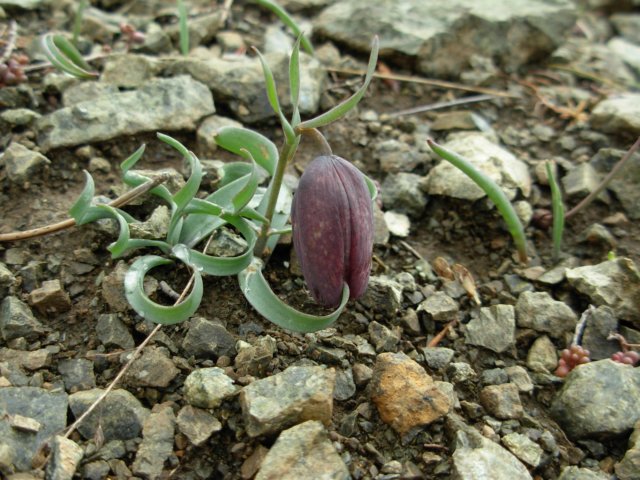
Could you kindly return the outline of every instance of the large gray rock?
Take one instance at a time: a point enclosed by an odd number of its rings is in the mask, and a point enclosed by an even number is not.
[[[554,300],[547,292],[531,292],[527,291],[519,295],[515,308],[516,312],[517,325],[521,328],[530,328],[536,331],[548,333],[553,337],[559,338],[566,332],[572,332],[577,322],[577,316],[570,307],[562,302]]]
[[[545,56],[560,44],[575,20],[575,9],[571,2],[564,0],[545,1],[515,0],[507,2],[500,0],[491,0],[480,2],[473,0],[453,0],[445,3],[434,0],[414,0],[398,2],[393,0],[373,0],[368,2],[350,0],[337,3],[323,11],[316,21],[316,31],[320,34],[363,51],[368,51],[374,35],[380,35],[380,48],[383,55],[417,57],[417,68],[425,74],[440,76],[458,76],[469,64],[472,57],[476,55],[493,58],[508,70],[513,70],[528,62]]]
[[[565,384],[552,404],[551,413],[573,439],[614,437],[629,432],[640,418],[640,410],[636,407],[640,401],[640,369],[606,359],[582,365],[572,370],[565,380]]]
[[[209,87],[216,96],[217,101],[227,103],[233,114],[243,122],[255,122],[269,118],[275,115],[268,101],[266,93],[262,68],[257,57],[246,57],[231,59],[209,57],[205,59],[188,57],[174,61],[165,67],[165,72],[174,73],[186,73]],[[318,60],[301,52],[300,57],[300,86],[299,107],[302,114],[310,115],[317,112],[326,74]],[[274,75],[281,105],[285,109],[290,107],[288,91],[288,54],[278,52],[264,55]]]
[[[4,444],[13,450],[13,463],[17,469],[22,471],[31,469],[31,461],[43,443],[49,440],[66,427],[67,421],[68,395],[63,391],[51,392],[37,387],[6,387],[0,389],[0,411],[3,415],[0,419],[0,445]],[[11,426],[13,415],[19,415],[33,420],[39,424],[38,432],[28,431],[22,431]]]
[[[640,133],[640,93],[630,93],[628,92],[608,98],[600,102],[594,109],[591,116],[591,123],[593,127],[607,133],[617,133],[624,131],[636,135]]]
[[[383,203],[386,209],[392,209],[397,212],[404,213],[417,217],[421,215],[427,203],[427,198],[420,187],[421,177],[417,174],[402,172],[388,175],[383,182],[381,188],[381,195]]]
[[[466,158],[472,164],[501,186],[508,198],[512,199],[516,196],[518,188],[526,197],[530,192],[532,182],[527,165],[501,146],[489,140],[482,133],[458,134],[443,146]],[[431,195],[439,195],[468,200],[477,200],[486,196],[483,190],[474,183],[467,175],[447,161],[442,160],[435,167],[430,170],[424,181],[424,189]]]
[[[158,387],[163,388],[167,387],[174,378],[178,375],[179,371],[169,356],[169,354],[165,348],[153,347],[147,347],[139,357],[134,361],[126,375],[127,382],[133,386],[142,387]],[[122,356],[123,361],[128,358],[131,353]]]
[[[350,478],[349,471],[327,435],[324,427],[320,421],[310,420],[282,432],[265,457],[255,478],[257,480],[296,480],[304,478],[310,478],[328,480],[346,480]]]
[[[515,333],[516,325],[514,307],[510,305],[493,305],[495,306],[481,308],[477,317],[473,318],[465,327],[465,335],[466,343],[483,347],[498,353],[504,352],[515,346]]]
[[[580,267],[567,270],[565,275],[570,284],[581,293],[588,296],[591,302],[598,306],[605,305],[611,307],[618,318],[634,322],[640,326],[640,273],[632,260],[627,258],[619,258],[615,260],[610,260],[596,265]]]
[[[482,436],[479,432],[468,426],[456,414],[449,414],[446,426],[448,431],[452,432],[454,448],[453,459],[453,478],[460,480],[479,480],[483,479],[502,480],[531,480],[531,476],[525,466],[511,453],[496,443]]]
[[[194,131],[200,119],[215,112],[212,95],[206,86],[188,76],[179,76],[172,78],[151,80],[137,90],[108,94],[61,109],[40,118],[36,124],[39,145],[45,151],[55,148],[72,146],[111,139],[143,132],[186,130]]]
[[[138,400],[128,390],[116,389],[109,393],[93,412],[78,426],[78,431],[87,439],[93,438],[99,425],[106,441],[115,440],[126,440],[135,438],[140,435],[143,423],[149,414],[148,409],[144,408]],[[104,391],[97,388],[90,390],[80,391],[69,396],[69,405],[76,419],[83,414]]]
[[[248,435],[252,437],[273,433],[305,420],[317,420],[327,423],[331,420],[333,405],[333,393],[335,385],[335,370],[320,366],[293,366],[280,373],[266,378],[255,381],[244,388],[240,394],[240,401]]]

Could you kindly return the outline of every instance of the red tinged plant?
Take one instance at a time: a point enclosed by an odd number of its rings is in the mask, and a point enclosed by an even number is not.
[[[336,307],[340,302],[345,283],[349,287],[351,300],[360,297],[365,291],[368,284],[373,244],[373,220],[372,201],[363,174],[349,162],[335,155],[323,155],[314,159],[304,172],[293,200],[292,212],[293,242],[305,280],[315,300],[325,306]]]

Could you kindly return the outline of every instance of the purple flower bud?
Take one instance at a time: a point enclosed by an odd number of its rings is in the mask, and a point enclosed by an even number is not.
[[[370,272],[373,242],[373,220],[372,203],[363,174],[349,162],[335,155],[316,157],[303,173],[293,200],[292,210],[293,242],[306,282],[315,300],[322,305],[334,307],[339,305],[344,284],[349,285],[351,299],[360,297],[366,289]]]

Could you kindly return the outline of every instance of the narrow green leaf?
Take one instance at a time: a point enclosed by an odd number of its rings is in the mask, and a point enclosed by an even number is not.
[[[200,214],[216,216],[221,216],[225,211],[221,206],[208,201],[203,199],[193,198],[185,208],[184,213],[191,214]]]
[[[299,54],[300,42],[302,37],[298,36],[293,48],[290,58],[289,67],[289,76],[290,90],[291,104],[293,109],[292,118],[292,126],[294,127],[300,123],[299,101],[300,87],[300,77]]]
[[[271,289],[262,273],[263,263],[260,259],[254,257],[250,266],[238,274],[239,284],[244,295],[256,311],[273,323],[285,329],[302,333],[318,331],[327,327],[336,321],[344,309],[349,299],[349,289],[345,282],[341,302],[337,310],[327,316],[316,316],[300,312],[283,302]]]
[[[506,223],[509,231],[516,245],[520,260],[523,264],[528,262],[526,247],[526,240],[523,226],[511,203],[503,191],[493,180],[463,157],[441,146],[428,139],[428,144],[437,155],[449,162],[468,176],[482,189],[496,206]]]
[[[63,35],[49,33],[43,36],[41,40],[41,46],[46,57],[53,66],[66,73],[77,78],[86,79],[98,78],[98,73],[91,70],[91,68],[73,45]]]
[[[94,196],[95,188],[94,180],[89,172],[85,170],[83,170],[85,177],[85,186],[83,190],[76,201],[69,210],[69,214],[76,222],[76,224],[81,225],[81,221],[83,216],[91,205]]]
[[[554,261],[557,261],[561,252],[562,241],[564,229],[565,217],[565,210],[561,192],[553,171],[551,162],[546,161],[545,165],[552,197],[552,207],[553,223],[552,227],[553,249],[552,257]]]
[[[255,161],[271,175],[275,173],[275,167],[278,160],[278,150],[274,143],[262,135],[249,129],[233,127],[221,127],[215,136],[215,140],[218,145],[227,150],[238,155],[242,155],[242,149],[248,150]]]
[[[184,0],[178,0],[179,33],[179,40],[181,52],[183,56],[187,56],[189,53],[189,35],[187,19],[187,10],[185,5]]]
[[[374,74],[377,62],[379,46],[378,37],[376,36],[373,41],[372,48],[365,78],[363,85],[350,97],[346,100],[337,105],[330,110],[312,119],[303,122],[298,125],[297,129],[308,129],[321,127],[331,123],[339,119],[345,115],[357,105],[364,95]]]
[[[293,143],[295,136],[293,128],[282,112],[279,102],[274,76],[268,64],[260,51],[254,48],[262,66],[268,100],[272,108],[279,118],[282,126],[283,131],[289,143]]]
[[[124,282],[125,288],[125,295],[129,303],[139,316],[153,322],[167,325],[179,323],[186,320],[194,314],[199,306],[203,295],[203,284],[201,274],[196,268],[193,272],[194,278],[194,285],[188,296],[179,304],[172,306],[164,306],[150,300],[144,292],[143,284],[145,275],[152,268],[173,263],[172,261],[158,256],[150,255],[137,259],[126,273]]]
[[[252,162],[252,169],[249,175],[246,176],[246,185],[232,198],[232,203],[234,207],[234,213],[238,212],[247,205],[255,193],[258,186],[259,178],[259,172],[257,166],[249,151],[243,149],[246,155],[248,155]]]
[[[254,0],[255,3],[268,9],[272,12],[287,26],[293,31],[296,37],[300,37],[302,46],[310,55],[314,55],[314,50],[311,43],[305,35],[303,34],[301,29],[295,21],[288,13],[288,12],[275,2],[271,0]]]
[[[82,24],[84,11],[87,5],[88,0],[80,0],[79,4],[76,10],[73,27],[72,35],[72,39],[73,45],[78,46],[79,37]]]
[[[366,175],[363,174],[363,177],[367,186],[372,201],[373,201],[377,198],[378,194],[378,189],[374,181]]]
[[[157,135],[159,139],[176,149],[189,162],[191,174],[189,178],[183,187],[173,195],[173,200],[177,207],[178,213],[188,204],[190,200],[194,198],[197,193],[200,186],[203,175],[201,163],[197,157],[183,145],[178,141],[167,135],[159,133]]]

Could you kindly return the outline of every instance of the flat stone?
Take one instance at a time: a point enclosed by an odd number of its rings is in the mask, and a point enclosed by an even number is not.
[[[13,451],[13,462],[18,471],[24,471],[31,470],[31,461],[44,442],[48,441],[67,426],[68,395],[64,391],[52,392],[36,387],[5,387],[0,389],[0,411],[8,416],[0,420],[0,437],[3,443],[9,446]],[[29,433],[12,428],[10,424],[11,415],[19,415],[33,419],[39,423],[40,427],[37,432]]]
[[[588,468],[582,468],[575,466],[567,466],[561,470],[560,477],[559,475],[558,480],[610,480],[611,476],[610,475],[600,471],[597,472]]]
[[[638,477],[638,473],[640,472],[640,421],[634,425],[634,430],[629,439],[628,445],[628,449],[622,460],[615,465],[615,472],[619,480],[632,480]]]
[[[510,382],[514,384],[518,387],[519,392],[524,393],[530,393],[534,390],[534,386],[532,381],[526,369],[518,365],[514,365],[505,368],[504,370],[508,376]]]
[[[98,317],[98,320],[96,326],[96,335],[105,347],[109,348],[114,347],[126,350],[133,348],[135,345],[134,339],[126,325],[120,320],[117,314],[103,314]]]
[[[584,163],[577,166],[571,170],[562,178],[562,182],[565,192],[568,197],[574,197],[578,198],[585,197],[597,189],[602,180],[602,176],[588,163]]]
[[[359,298],[359,303],[363,305],[364,307],[373,311],[382,313],[391,318],[400,309],[402,300],[402,285],[396,281],[383,275],[378,276],[371,276],[369,280],[369,285],[363,296]]]
[[[235,358],[235,367],[238,374],[242,376],[244,375],[263,376],[265,373],[277,349],[276,340],[269,335],[264,335],[255,340],[252,345],[246,342],[238,342],[237,345],[238,352]]]
[[[572,3],[563,1],[552,2],[518,0],[505,3],[497,1],[480,4],[471,0],[454,0],[445,5],[435,0],[415,0],[398,3],[392,0],[374,0],[364,4],[356,0],[340,1],[325,9],[316,20],[314,29],[318,34],[361,51],[369,51],[373,35],[380,35],[380,50],[384,55],[396,58],[409,56],[417,60],[417,69],[428,75],[442,77],[458,76],[469,64],[473,56],[481,56],[493,58],[503,67],[511,71],[529,62],[543,57],[559,45],[575,21],[575,8]],[[505,37],[510,39],[508,49],[504,42]]]
[[[618,258],[614,260],[609,260],[596,265],[574,268],[566,271],[566,278],[573,287],[581,293],[589,297],[590,301],[598,306],[603,305],[611,307],[618,318],[634,322],[636,326],[640,326],[640,274],[634,262],[627,258]]]
[[[51,163],[49,159],[40,153],[31,150],[16,142],[12,142],[6,149],[0,158],[0,165],[4,165],[6,174],[10,182],[21,185],[28,181],[32,181],[33,177]]]
[[[219,357],[225,355],[231,357],[235,356],[236,352],[235,346],[236,340],[234,336],[230,334],[222,324],[208,320],[202,317],[195,317],[189,321],[189,328],[184,338],[182,345],[183,350],[189,355],[200,357]]]
[[[614,437],[629,432],[640,418],[640,412],[637,407],[640,397],[640,370],[629,366],[606,359],[582,365],[571,371],[565,380],[565,384],[552,403],[551,414],[572,439],[598,438],[603,439]],[[607,415],[603,415],[603,406],[606,406]]]
[[[453,462],[453,477],[462,480],[477,480],[481,479],[504,480],[531,480],[532,478],[526,467],[512,454],[507,450],[491,440],[483,436],[472,427],[466,425],[462,419],[455,414],[450,414],[447,419],[446,427],[454,438],[453,445],[455,449],[452,456]]]
[[[311,476],[312,474],[313,478],[331,480],[345,480],[351,478],[347,467],[331,442],[322,423],[316,420],[309,420],[282,432],[265,457],[255,478],[257,480],[297,480]]]
[[[210,55],[205,59],[192,57],[179,58],[164,67],[165,74],[187,73],[196,80],[208,86],[219,101],[225,102],[236,118],[244,123],[261,121],[275,116],[266,96],[263,73],[259,58],[247,56],[236,58],[216,58]],[[326,72],[317,59],[301,52],[300,57],[300,86],[299,107],[302,115],[310,115],[317,112],[326,77]],[[278,90],[281,107],[286,110],[291,107],[287,90],[289,53],[275,52],[264,56],[273,73]]]
[[[93,362],[86,359],[78,358],[80,359],[61,359],[58,363],[58,370],[62,376],[67,392],[72,393],[81,390],[91,389],[96,387],[95,377],[93,369]]]
[[[623,131],[636,135],[640,133],[640,93],[624,93],[606,99],[597,104],[593,110],[590,119],[592,126],[606,133],[616,133]]]
[[[129,225],[131,238],[162,240],[166,238],[170,224],[171,218],[169,209],[166,205],[162,205],[155,208],[149,217],[149,218],[142,222],[134,222]]]
[[[212,114],[215,110],[211,94],[207,87],[187,76],[179,76],[172,78],[153,79],[137,90],[109,94],[57,110],[39,119],[36,123],[39,145],[45,151],[56,148],[73,146],[112,139],[120,136],[152,131],[196,130],[196,124],[202,117]]]
[[[320,366],[291,366],[282,372],[267,378],[257,380],[243,388],[240,394],[240,403],[246,427],[247,434],[251,437],[274,433],[305,420],[317,420],[326,424],[330,423],[333,407],[333,394],[335,383],[335,370]]]
[[[610,21],[618,32],[625,38],[640,45],[640,14],[636,13],[621,13],[615,13],[610,17]]]
[[[384,221],[389,233],[393,235],[401,238],[405,238],[409,236],[411,226],[411,222],[408,216],[402,213],[397,212],[390,210],[385,212],[384,213]]]
[[[194,446],[199,446],[205,443],[210,437],[214,433],[222,429],[222,425],[219,420],[205,410],[194,407],[190,405],[185,405],[179,412],[177,416],[177,424],[179,429],[189,440]]]
[[[63,288],[59,279],[43,281],[41,287],[30,292],[30,303],[41,313],[63,313],[71,310],[71,301],[68,293]]]
[[[395,329],[391,329],[375,321],[369,323],[368,329],[370,341],[374,346],[377,352],[394,351],[401,338],[401,331],[396,327]]]
[[[382,353],[377,357],[373,375],[370,385],[371,399],[376,406],[381,419],[402,435],[407,433],[414,428],[430,424],[446,415],[452,407],[452,403],[447,394],[441,391],[433,380],[418,363],[408,357],[403,353]]]
[[[543,335],[536,338],[528,352],[527,357],[527,367],[533,371],[538,372],[551,372],[556,368],[558,360],[555,346],[548,336]]]
[[[215,408],[221,405],[222,401],[237,394],[238,389],[231,378],[227,376],[221,368],[215,367],[196,369],[188,375],[183,385],[185,400],[192,406],[203,408]]]
[[[29,307],[17,297],[9,296],[4,298],[0,306],[0,332],[4,341],[9,341],[20,337],[24,337],[31,341],[36,339],[40,334],[44,333],[44,327],[33,315]]]
[[[463,384],[472,380],[476,378],[477,374],[473,368],[468,363],[464,362],[452,362],[447,366],[446,371],[447,375],[450,380],[455,383],[461,383]]]
[[[383,204],[386,209],[409,215],[409,216],[418,217],[422,214],[427,203],[427,198],[421,187],[422,177],[413,173],[401,172],[387,175],[381,186],[381,196]]]
[[[429,319],[440,322],[448,322],[456,318],[460,307],[456,301],[444,292],[436,292],[420,303],[417,309],[418,312],[425,311]]]
[[[115,55],[106,59],[100,79],[100,82],[110,86],[128,88],[138,88],[151,81],[159,73],[162,66],[161,62],[155,57],[144,55],[128,53],[129,54]]]
[[[504,148],[488,139],[481,133],[457,134],[453,139],[443,144],[443,146],[464,157],[472,164],[498,184],[503,190],[509,199],[513,199],[519,189],[527,198],[530,194],[532,181],[528,166]],[[486,196],[485,192],[472,180],[460,170],[445,160],[441,160],[437,165],[430,170],[423,183],[425,191],[430,195],[439,195],[472,201],[480,199]]]
[[[516,324],[514,307],[510,305],[492,305],[494,306],[481,308],[477,316],[465,325],[465,339],[467,344],[479,346],[486,348],[497,353],[501,353],[507,351],[515,346],[515,332]]]
[[[581,341],[582,346],[589,351],[591,360],[598,360],[608,358],[613,354],[620,350],[620,344],[616,339],[608,340],[610,333],[618,331],[618,321],[612,309],[606,306],[600,306],[590,311],[586,322]]]
[[[436,370],[441,370],[447,367],[455,355],[455,351],[445,347],[425,347],[421,350],[424,357],[426,365],[431,369]]]
[[[338,401],[344,401],[352,397],[356,391],[356,387],[351,367],[346,369],[339,369],[336,373],[336,379],[333,398]]]
[[[506,384],[486,386],[480,393],[480,401],[487,412],[499,419],[505,420],[521,418],[524,412],[520,399],[518,387],[512,383],[506,383]]]
[[[155,405],[150,415],[144,421],[142,433],[142,441],[137,450],[135,459],[131,468],[133,473],[144,478],[160,478],[163,471],[165,462],[173,452],[174,436],[176,420],[170,404]]]
[[[0,262],[0,297],[4,298],[4,297],[8,296],[9,292],[15,287],[17,282],[15,277],[11,271],[7,267],[4,263]]]
[[[116,440],[126,440],[138,437],[142,429],[142,424],[149,414],[148,409],[144,408],[139,401],[128,390],[116,389],[110,392],[93,412],[78,426],[78,430],[85,439],[93,439],[98,427],[102,429],[105,441]],[[98,388],[77,392],[69,396],[69,405],[73,414],[77,418],[84,413],[97,398],[103,394],[104,390]]]
[[[640,46],[621,37],[614,37],[607,42],[607,46],[614,54],[618,56],[638,75],[640,75]]]
[[[51,365],[52,354],[50,350],[46,348],[31,351],[8,349],[10,348],[0,348],[0,361],[15,365],[22,369],[34,371]]]
[[[515,307],[517,325],[521,328],[530,328],[539,332],[547,333],[556,338],[560,338],[564,333],[573,331],[577,323],[578,318],[571,308],[562,302],[554,300],[547,292],[527,292],[521,293]]]
[[[78,466],[83,457],[84,453],[83,448],[71,440],[62,436],[58,435],[53,440],[51,447],[51,455],[46,468],[46,478],[52,480],[72,480]]]
[[[523,462],[536,469],[541,463],[543,455],[543,449],[538,444],[534,442],[525,435],[513,432],[502,437],[501,441],[507,448],[512,453]]]
[[[174,378],[178,375],[179,371],[170,358],[166,349],[157,347],[147,347],[139,357],[132,364],[126,376],[127,382],[135,386],[142,387],[155,387],[164,388],[168,386]],[[122,360],[127,359],[133,353],[123,354]]]

